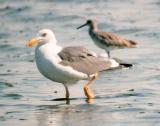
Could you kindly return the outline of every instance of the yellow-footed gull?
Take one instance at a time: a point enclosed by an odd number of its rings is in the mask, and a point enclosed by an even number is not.
[[[37,37],[32,39],[27,42],[28,46],[31,47],[35,44],[37,44],[35,51],[35,56],[36,64],[40,73],[50,80],[61,83],[64,85],[66,93],[66,100],[70,99],[69,98],[69,94],[68,85],[74,84],[80,80],[87,80],[87,82],[84,86],[84,92],[88,99],[90,99],[94,98],[93,94],[89,88],[89,86],[96,78],[99,72],[114,68],[118,68],[120,65],[117,61],[113,59],[109,59],[105,57],[99,56],[95,53],[81,46],[62,47],[58,45],[57,46],[57,41],[53,32],[49,29],[44,29],[40,30]]]

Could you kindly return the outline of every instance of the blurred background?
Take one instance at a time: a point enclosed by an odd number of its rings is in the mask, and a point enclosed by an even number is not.
[[[91,126],[133,126],[137,125],[142,126],[160,126],[160,71],[160,4],[160,0],[83,0],[0,0],[0,126],[29,126],[27,125],[36,126]],[[37,70],[34,59],[34,48],[27,48],[26,41],[36,36],[39,30],[44,28],[48,28],[54,31],[59,45],[65,46],[76,45],[74,46],[82,45],[98,53],[104,53],[104,51],[96,47],[89,36],[87,27],[79,30],[75,29],[80,25],[85,23],[87,19],[96,19],[100,29],[118,34],[126,38],[134,40],[138,42],[138,48],[111,51],[113,57],[116,57],[135,65],[130,69],[125,69],[103,72],[91,87],[96,97],[92,104],[87,104],[83,92],[83,87],[84,81],[80,81],[77,85],[70,87],[71,97],[76,99],[71,100],[70,105],[66,105],[64,101],[54,101],[53,99],[64,97],[64,87],[60,84],[51,81],[43,77]]]

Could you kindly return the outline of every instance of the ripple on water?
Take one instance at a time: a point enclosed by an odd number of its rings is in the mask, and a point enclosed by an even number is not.
[[[2,96],[4,97],[14,99],[21,99],[23,96],[19,94],[13,93],[9,93],[11,94],[6,94]]]
[[[5,82],[0,82],[0,89],[8,88],[9,87],[13,87],[13,84]]]
[[[8,38],[10,34],[8,33],[2,33],[1,31],[0,35],[0,39]],[[0,45],[2,47],[5,45]]]
[[[5,6],[1,8],[0,7],[0,12],[6,15],[9,15],[14,16],[14,14],[20,13],[20,12],[29,10],[31,8],[28,6],[17,7],[13,6],[7,5]]]

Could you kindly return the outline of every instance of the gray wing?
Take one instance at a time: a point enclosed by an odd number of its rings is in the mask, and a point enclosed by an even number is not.
[[[65,48],[58,54],[62,60],[60,63],[61,64],[66,66],[70,66],[74,69],[78,71],[86,74],[89,75],[93,74],[97,72],[103,71],[109,69],[110,69],[111,64],[110,61],[106,61],[104,58],[100,57],[94,56],[94,53],[90,51],[83,47],[79,46],[75,46],[71,47],[67,47]]]
[[[97,34],[97,35],[100,40],[103,40],[100,42],[104,42],[102,43],[108,46],[112,46],[123,47],[135,47],[137,43],[137,42],[130,40],[125,39],[119,36],[109,32],[99,31],[95,33]]]

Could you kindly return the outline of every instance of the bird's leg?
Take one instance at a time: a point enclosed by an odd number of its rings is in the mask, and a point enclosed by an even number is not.
[[[84,92],[88,99],[93,99],[94,97],[94,96],[89,87],[90,84],[97,78],[98,74],[97,72],[85,85],[84,88]]]
[[[107,51],[108,57],[109,60],[111,58],[111,54],[110,51]]]
[[[63,84],[65,88],[66,94],[66,104],[70,104],[70,101],[69,96],[70,96],[68,88],[66,84]]]
[[[112,58],[111,57],[110,52],[109,50],[106,50],[107,56],[108,54],[108,59]]]
[[[69,92],[68,88],[66,84],[64,84],[65,89],[66,93],[66,100],[69,100]]]

